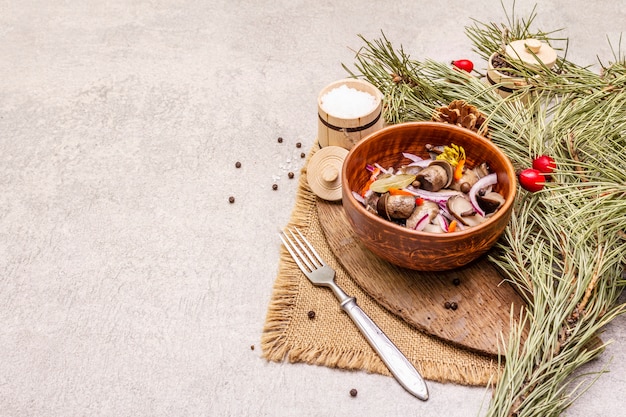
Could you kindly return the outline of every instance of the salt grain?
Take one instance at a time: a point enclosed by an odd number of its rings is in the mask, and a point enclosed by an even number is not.
[[[362,117],[368,114],[376,108],[378,104],[375,97],[368,93],[349,87],[345,84],[331,90],[322,96],[321,101],[321,106],[325,112],[334,116],[345,119]]]

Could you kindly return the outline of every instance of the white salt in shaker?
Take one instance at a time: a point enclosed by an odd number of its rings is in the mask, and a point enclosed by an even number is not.
[[[332,146],[338,146],[349,150],[358,142],[370,134],[382,128],[384,124],[382,113],[382,94],[379,89],[367,81],[349,78],[336,81],[325,87],[318,96],[318,141],[321,147]]]

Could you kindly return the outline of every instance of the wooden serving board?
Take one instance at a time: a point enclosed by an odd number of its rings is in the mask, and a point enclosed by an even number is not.
[[[362,289],[389,311],[424,332],[454,344],[483,354],[504,355],[503,343],[507,341],[511,327],[510,322],[510,311],[514,309],[514,317],[518,319],[520,310],[526,304],[510,284],[506,283],[495,267],[484,257],[462,268],[443,272],[420,272],[397,267],[383,260],[363,246],[353,232],[341,204],[317,198],[317,207],[321,225],[331,249],[341,264]],[[446,303],[456,303],[456,309],[446,307]]]

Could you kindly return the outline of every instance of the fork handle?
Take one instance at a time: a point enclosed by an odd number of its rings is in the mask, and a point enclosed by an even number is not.
[[[357,304],[355,298],[351,297],[346,297],[341,304],[341,307],[354,322],[370,344],[379,355],[390,371],[402,386],[413,395],[424,401],[428,399],[428,390],[426,384],[421,375],[389,338],[384,333]]]

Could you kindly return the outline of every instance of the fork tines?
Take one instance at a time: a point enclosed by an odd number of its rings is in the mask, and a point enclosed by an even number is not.
[[[306,272],[311,272],[325,265],[324,261],[313,247],[297,228],[294,227],[295,232],[287,228],[280,236],[283,243],[299,267]]]

